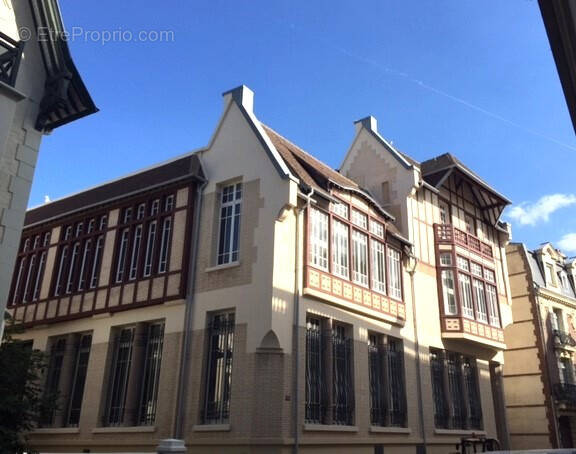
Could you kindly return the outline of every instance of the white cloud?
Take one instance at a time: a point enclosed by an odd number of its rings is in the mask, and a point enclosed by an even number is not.
[[[542,197],[534,203],[529,203],[525,202],[511,208],[508,213],[508,216],[516,221],[521,225],[534,225],[540,221],[547,222],[550,215],[559,209],[576,203],[576,195],[570,194],[551,194]]]
[[[576,252],[576,233],[568,233],[563,236],[557,243],[561,250],[565,252]]]

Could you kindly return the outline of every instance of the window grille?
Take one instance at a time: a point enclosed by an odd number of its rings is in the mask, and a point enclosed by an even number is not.
[[[163,349],[164,327],[164,323],[157,323],[148,325],[146,340],[145,362],[143,371],[142,390],[142,394],[140,400],[138,420],[138,425],[150,425],[154,424],[156,416],[158,391],[159,387],[160,369]]]
[[[44,390],[44,395],[50,400],[54,399],[58,394],[61,377],[62,367],[67,346],[66,343],[66,338],[62,337],[60,338],[55,338],[52,343]],[[44,426],[52,426],[56,415],[56,410],[54,405],[51,405],[50,408],[44,408],[41,417],[41,424]]]
[[[70,403],[68,413],[68,418],[67,425],[73,427],[78,426],[80,417],[88,364],[90,354],[92,338],[92,334],[81,335],[78,343],[74,366],[73,378],[70,396]]]
[[[387,358],[389,407],[390,419],[390,425],[395,426],[402,427],[406,425],[406,400],[405,389],[403,351],[402,341],[396,339],[388,338],[387,346]]]
[[[483,428],[482,419],[482,411],[480,403],[480,398],[478,378],[478,373],[475,362],[469,358],[464,358],[463,365],[463,371],[465,386],[466,386],[469,412],[468,417],[468,429],[477,429],[479,430]]]
[[[325,397],[325,384],[323,378],[324,349],[322,340],[321,323],[321,319],[308,317],[307,321],[306,336],[306,385],[305,408],[305,418],[306,422],[319,424],[323,422],[326,409],[324,405]]]
[[[349,425],[353,424],[353,418],[354,394],[352,378],[352,372],[353,368],[352,359],[352,340],[347,335],[345,327],[337,324],[334,327],[332,334],[333,366],[333,406],[332,423],[339,425]]]
[[[114,352],[111,370],[111,378],[105,425],[111,426],[115,426],[123,424],[124,420],[129,377],[132,364],[132,353],[134,341],[134,327],[120,329],[114,341]]]
[[[444,386],[444,367],[442,354],[439,352],[431,352],[430,357],[430,363],[432,383],[434,406],[434,411],[435,427],[440,428],[448,428],[449,414],[447,404],[447,398]]]
[[[219,424],[228,423],[230,410],[230,399],[235,319],[233,313],[223,313],[212,316],[208,328],[208,336],[205,393],[204,405],[202,419],[205,424]]]
[[[448,380],[448,387],[449,391],[452,421],[451,423],[452,427],[459,428],[465,428],[465,404],[462,395],[463,395],[462,370],[459,355],[452,353],[448,353],[446,357],[446,364]]]

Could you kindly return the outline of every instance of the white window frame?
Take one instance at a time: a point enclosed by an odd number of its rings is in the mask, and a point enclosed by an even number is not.
[[[309,242],[310,251],[309,256],[310,265],[328,272],[329,235],[329,216],[325,213],[314,208],[310,208],[310,216],[309,225],[310,227]]]
[[[441,272],[441,278],[442,284],[444,305],[444,309],[445,315],[453,316],[458,315],[458,308],[456,300],[455,286],[454,271],[450,269],[442,269]]]
[[[367,288],[369,281],[368,277],[369,275],[368,250],[368,236],[365,234],[355,229],[352,229],[352,249],[353,253],[352,258],[352,281]]]
[[[349,245],[349,226],[343,222],[333,219],[332,228],[332,271],[335,275],[346,279],[350,278],[349,274],[350,270]]]
[[[230,184],[222,187],[220,193],[219,217],[218,230],[218,245],[216,261],[217,265],[223,265],[237,262],[239,258],[239,249],[240,237],[239,233],[241,226],[241,217],[243,193],[243,186],[241,182]]]
[[[402,279],[401,272],[402,274],[401,256],[400,252],[394,248],[387,246],[387,252],[388,258],[387,262],[388,266],[389,292],[389,296],[402,301]]]
[[[386,248],[385,244],[377,240],[371,239],[372,272],[372,289],[380,293],[387,294],[386,262]]]

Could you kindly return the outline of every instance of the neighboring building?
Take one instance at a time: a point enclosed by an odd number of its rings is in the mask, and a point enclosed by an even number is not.
[[[79,118],[97,111],[72,61],[66,41],[61,36],[63,29],[57,0],[2,0],[0,4],[0,332],[17,251],[42,135]],[[23,35],[20,41],[19,31]]]
[[[449,154],[420,164],[393,149],[378,133],[373,117],[356,122],[356,136],[338,173],[263,124],[253,114],[253,93],[243,86],[224,94],[224,111],[208,146],[173,162],[190,161],[186,196],[182,195],[184,182],[163,186],[161,199],[144,172],[134,175],[134,186],[123,179],[29,211],[12,292],[12,310],[27,328],[22,337],[51,352],[46,388],[62,390],[64,414],[47,415],[45,427],[31,434],[34,445],[42,450],[150,450],[164,437],[184,438],[190,453],[218,452],[289,453],[297,443],[301,452],[384,453],[447,453],[463,437],[474,434],[506,439],[500,375],[504,347],[503,328],[512,321],[504,249],[510,234],[498,219],[507,200]],[[163,245],[164,220],[171,218],[169,259],[157,251],[147,272],[151,222],[156,222],[156,251]],[[155,200],[169,212],[146,217]],[[170,182],[175,177],[163,164],[155,169]],[[96,230],[102,215],[108,216],[106,230]],[[83,394],[76,382],[87,376]]]
[[[576,0],[539,0],[538,2],[558,72],[573,125],[576,131]]]
[[[576,264],[549,243],[534,251],[529,251],[522,243],[511,243],[507,248],[509,275],[512,294],[514,323],[506,329],[507,349],[505,359],[504,377],[507,411],[510,429],[511,444],[514,449],[575,447],[576,435],[576,382],[574,374],[574,353],[576,349],[576,294],[575,290]]]

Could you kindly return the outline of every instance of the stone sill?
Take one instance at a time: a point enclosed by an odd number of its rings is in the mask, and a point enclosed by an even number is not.
[[[11,86],[1,81],[0,82],[0,93],[3,93],[14,100],[14,101],[18,102],[26,98],[25,94],[17,90]]]
[[[229,431],[231,430],[230,425],[231,424],[203,424],[199,425],[194,425],[193,427],[193,431],[200,432],[216,432]]]
[[[317,424],[304,424],[304,431],[311,431],[334,432],[358,432],[358,427],[356,426],[339,425]]]
[[[32,433],[33,435],[54,434],[78,434],[79,432],[79,428],[77,427],[66,427],[58,428],[54,427],[56,428],[38,428],[33,430]]]
[[[474,435],[485,436],[487,433],[483,430],[479,430],[447,429],[435,429],[434,432],[437,435],[461,436],[469,436]]]
[[[234,262],[226,263],[227,264],[216,265],[205,269],[204,271],[208,273],[211,272],[228,269],[238,267],[242,264],[239,260]]]
[[[113,427],[100,427],[92,429],[92,433],[151,433],[156,431],[156,426],[115,426]]]
[[[390,426],[392,427],[376,426],[370,426],[370,432],[377,433],[399,434],[403,434],[407,435],[411,434],[411,428],[399,427]]]

